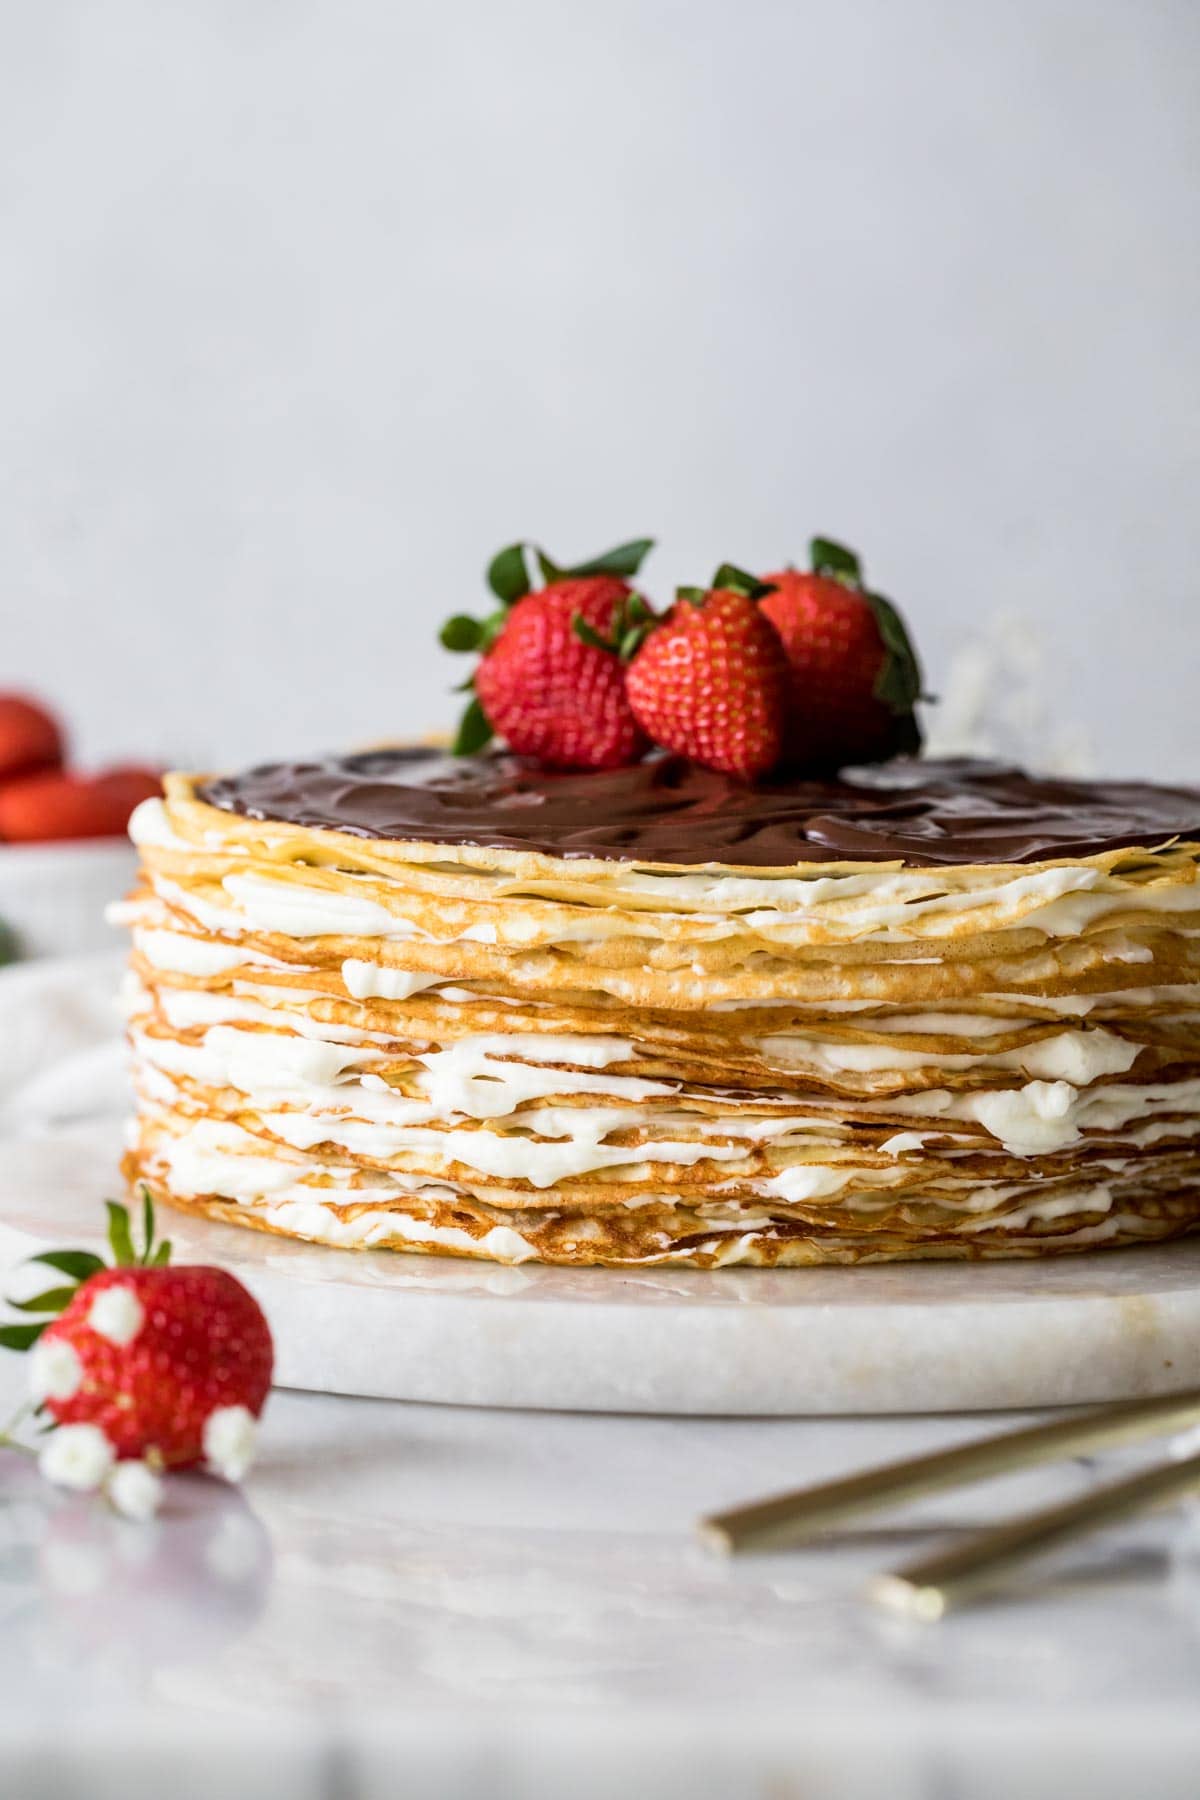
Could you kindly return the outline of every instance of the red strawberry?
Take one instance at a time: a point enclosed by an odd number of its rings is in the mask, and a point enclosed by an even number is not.
[[[91,777],[57,771],[42,771],[0,785],[0,840],[24,842],[123,836],[136,804],[161,792],[160,778],[150,771],[126,766]]]
[[[830,541],[818,539],[812,543],[812,573],[789,569],[764,577],[774,590],[762,601],[762,611],[777,631],[791,668],[785,754],[789,764],[818,769],[883,759],[899,752],[916,753],[921,743],[913,708],[921,687],[920,670],[903,622],[891,603],[864,590],[858,557]]]
[[[183,1467],[206,1460],[235,1476],[238,1444],[262,1410],[272,1378],[273,1348],[268,1324],[256,1301],[234,1277],[216,1267],[167,1267],[170,1244],[154,1245],[152,1206],[146,1196],[143,1251],[135,1253],[126,1209],[110,1202],[110,1237],[118,1266],[108,1267],[90,1251],[48,1252],[35,1259],[78,1279],[78,1286],[53,1289],[19,1306],[24,1312],[58,1312],[52,1323],[0,1328],[0,1344],[23,1349],[36,1342],[35,1391],[57,1424],[97,1426],[118,1459],[143,1458],[160,1467]]]
[[[759,608],[763,585],[726,564],[718,571],[710,590],[680,589],[678,601],[662,623],[652,630],[630,667],[627,680],[630,703],[638,721],[656,743],[711,768],[750,782],[772,770],[779,757],[783,739],[787,667],[778,639]]]
[[[36,702],[21,694],[0,694],[0,781],[38,769],[58,767],[63,760],[64,744],[62,732],[54,717]]]
[[[650,544],[644,539],[566,571],[536,552],[546,586],[530,592],[524,545],[514,545],[494,559],[487,577],[503,608],[482,622],[458,614],[442,629],[442,643],[450,649],[483,651],[471,682],[476,695],[463,718],[455,748],[457,754],[472,754],[498,732],[516,754],[532,757],[552,768],[614,768],[635,762],[648,747],[626,697],[623,655],[629,655],[647,625],[650,610],[623,577],[635,574]]]

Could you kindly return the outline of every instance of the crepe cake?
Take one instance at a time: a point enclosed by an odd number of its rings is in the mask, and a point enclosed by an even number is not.
[[[980,762],[900,760],[819,780],[742,785],[671,755],[608,772],[555,773],[502,753],[459,759],[411,747],[204,778],[177,773],[133,821],[143,875],[124,912],[134,934],[128,1015],[137,1097],[125,1173],[170,1206],[322,1244],[568,1264],[783,1265],[1043,1255],[1171,1238],[1200,1220],[1200,792],[1139,784],[1045,780]]]

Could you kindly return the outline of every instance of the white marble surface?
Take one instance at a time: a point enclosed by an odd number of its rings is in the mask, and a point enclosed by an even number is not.
[[[1127,1467],[1134,1453],[1008,1479],[798,1553],[727,1563],[708,1557],[690,1535],[696,1510],[987,1430],[986,1420],[708,1421],[494,1412],[276,1393],[266,1414],[262,1460],[242,1495],[201,1477],[174,1477],[165,1514],[150,1528],[118,1523],[92,1502],[54,1495],[12,1458],[0,1458],[0,1792],[13,1797],[210,1794],[348,1800],[385,1795],[722,1797],[1055,1795],[1194,1797],[1200,1760],[1200,1529],[1186,1511],[1130,1525],[1061,1557],[999,1599],[927,1628],[879,1614],[857,1598],[863,1577],[950,1533]],[[0,1358],[0,1399],[15,1398],[22,1370]]]

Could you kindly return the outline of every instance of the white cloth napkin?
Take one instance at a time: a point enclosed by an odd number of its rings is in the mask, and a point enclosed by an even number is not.
[[[119,951],[85,956],[35,961],[0,969],[0,1138],[40,1132],[53,1124],[127,1113],[130,1103],[118,994],[125,959]]]

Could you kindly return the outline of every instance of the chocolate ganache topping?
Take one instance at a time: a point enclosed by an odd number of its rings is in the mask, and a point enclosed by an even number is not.
[[[1200,791],[1139,783],[1036,778],[1012,768],[966,759],[942,761],[907,759],[846,770],[835,780],[775,780],[748,787],[676,756],[662,756],[612,771],[556,772],[504,753],[457,759],[427,748],[398,748],[305,762],[268,764],[198,785],[199,799],[249,818],[379,838],[674,865],[720,864],[778,868],[801,862],[894,861],[923,866],[1032,862],[1098,854],[1121,847],[1200,839]]]

